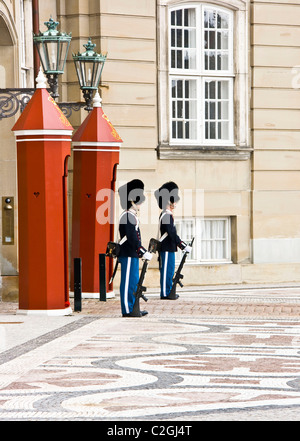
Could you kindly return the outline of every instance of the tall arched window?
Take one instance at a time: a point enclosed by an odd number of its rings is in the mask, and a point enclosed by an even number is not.
[[[170,69],[170,93],[171,121],[170,140],[175,143],[183,140],[187,143],[208,144],[233,144],[233,56],[232,41],[233,29],[231,12],[222,9],[204,5],[179,7],[169,10],[170,27],[169,51]]]
[[[176,2],[160,0],[159,27],[160,31],[159,72],[159,92],[160,132],[159,149],[160,157],[164,158],[164,151],[171,157],[170,152],[178,152],[180,146],[182,151],[195,150],[200,146],[203,151],[209,151],[209,148],[228,147],[229,151],[235,148],[248,145],[246,100],[248,88],[247,79],[247,11],[244,2],[233,0],[234,8],[229,9],[214,3]]]

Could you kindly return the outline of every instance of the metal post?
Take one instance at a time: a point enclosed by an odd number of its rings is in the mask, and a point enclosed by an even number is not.
[[[82,274],[81,263],[81,258],[74,258],[74,311],[81,311],[82,303],[81,298],[82,300],[82,289],[81,278]]]
[[[106,255],[104,254],[99,254],[99,276],[100,296],[100,301],[106,301]]]

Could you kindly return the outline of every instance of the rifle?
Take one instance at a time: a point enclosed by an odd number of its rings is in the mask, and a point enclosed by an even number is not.
[[[134,294],[135,297],[135,301],[133,309],[131,313],[130,312],[130,316],[135,317],[141,317],[142,315],[140,311],[140,306],[139,302],[141,297],[146,303],[149,300],[143,294],[147,289],[143,284],[149,261],[148,260],[144,260],[144,261],[138,283],[137,288]],[[148,250],[150,252],[155,254],[158,249],[160,244],[160,242],[153,238],[151,238],[149,243]]]
[[[176,300],[178,297],[178,295],[176,293],[176,287],[178,283],[181,287],[183,287],[181,280],[184,276],[181,273],[183,267],[185,263],[187,256],[188,252],[184,252],[181,261],[173,278],[171,291],[168,297],[168,299],[172,300]],[[194,241],[194,237],[189,245],[192,247]]]

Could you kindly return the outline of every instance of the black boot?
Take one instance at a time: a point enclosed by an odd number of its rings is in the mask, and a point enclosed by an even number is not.
[[[140,317],[144,316],[148,314],[148,311],[144,310],[142,311],[136,312],[132,311],[131,313],[126,314],[122,314],[122,317]]]

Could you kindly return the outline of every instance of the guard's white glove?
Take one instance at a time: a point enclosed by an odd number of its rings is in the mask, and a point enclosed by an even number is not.
[[[188,245],[184,248],[184,250],[183,251],[187,253],[190,253],[192,251],[192,247]]]
[[[149,261],[152,259],[153,255],[153,254],[147,251],[143,254],[142,259]]]

